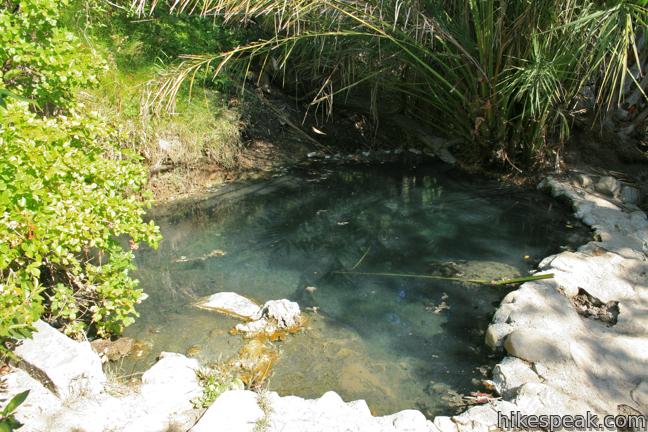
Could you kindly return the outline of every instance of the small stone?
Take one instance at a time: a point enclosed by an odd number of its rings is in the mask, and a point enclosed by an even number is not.
[[[579,185],[584,188],[587,188],[592,185],[593,182],[590,176],[584,174],[581,174],[577,175],[576,179]]]
[[[613,177],[609,176],[604,176],[599,179],[595,186],[596,190],[600,193],[604,194],[608,196],[613,197],[618,193],[621,188],[621,185],[619,181]]]
[[[486,332],[485,339],[485,343],[490,349],[495,350],[502,347],[504,339],[514,328],[509,324],[503,322],[501,323],[494,323],[489,326]]]
[[[314,294],[317,289],[317,288],[313,286],[309,286],[305,288],[305,292],[309,293],[310,294]]]

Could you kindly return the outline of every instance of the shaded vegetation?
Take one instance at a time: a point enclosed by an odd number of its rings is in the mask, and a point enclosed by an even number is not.
[[[186,80],[191,80],[205,72],[217,77],[225,71],[241,77],[248,76],[251,69],[259,69],[310,100],[328,113],[335,100],[360,95],[376,116],[402,113],[423,123],[449,138],[461,138],[464,159],[482,164],[494,163],[519,170],[518,166],[557,162],[576,118],[591,113],[599,118],[623,100],[623,95],[644,76],[647,11],[645,0],[632,0],[601,2],[588,0],[527,2],[502,0],[430,1],[426,2],[310,0],[296,2],[233,0],[181,0],[174,3],[174,12],[224,17],[228,23],[255,22],[259,38],[233,49],[210,54],[184,56],[184,61],[171,72],[157,94],[157,102],[168,107]],[[133,7],[143,16],[158,6],[156,1],[134,0]]]
[[[226,50],[239,43],[240,32],[227,29],[212,19],[183,15],[171,15],[163,10],[142,20],[127,9],[118,9],[104,1],[77,1],[67,18],[78,34],[83,35],[87,45],[98,51],[107,61],[107,71],[101,76],[99,85],[92,89],[80,92],[79,97],[87,105],[102,114],[124,137],[120,145],[135,151],[143,157],[152,174],[167,172],[177,169],[194,169],[207,163],[227,170],[236,167],[240,148],[240,114],[235,107],[228,107],[227,96],[230,84],[226,77],[194,87],[191,98],[186,88],[179,94],[172,112],[159,115],[148,110],[143,104],[149,96],[151,89],[148,83],[183,53],[201,52],[205,50]],[[171,177],[165,184],[158,181],[154,183],[155,196],[185,192],[190,189],[189,180],[179,175]]]

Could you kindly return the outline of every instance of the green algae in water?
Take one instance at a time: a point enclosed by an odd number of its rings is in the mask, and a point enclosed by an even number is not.
[[[176,207],[173,213],[157,219],[165,238],[157,251],[143,250],[137,254],[137,276],[150,298],[139,307],[141,316],[126,334],[153,343],[150,355],[124,362],[125,373],[148,368],[160,351],[187,352],[188,348],[200,347],[195,356],[205,363],[226,359],[241,349],[242,340],[227,333],[237,320],[190,306],[197,298],[221,291],[233,291],[261,302],[271,299],[290,298],[304,308],[317,308],[318,313],[311,313],[307,330],[278,344],[282,352],[270,380],[270,388],[280,393],[319,398],[327,390],[336,390],[345,400],[366,399],[374,414],[385,414],[408,408],[421,408],[427,416],[455,413],[461,395],[476,389],[474,380],[484,378],[483,371],[497,361],[483,347],[484,332],[496,305],[511,288],[478,286],[442,280],[420,280],[408,278],[355,277],[335,272],[353,268],[357,271],[445,275],[485,279],[526,275],[535,260],[558,251],[561,245],[583,243],[587,230],[567,227],[567,212],[542,195],[463,176],[440,164],[411,168],[385,165],[374,167],[320,167],[299,171],[265,182],[226,188],[203,202]]]

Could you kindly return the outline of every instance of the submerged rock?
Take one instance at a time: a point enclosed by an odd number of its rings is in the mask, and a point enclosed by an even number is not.
[[[102,362],[115,361],[125,357],[133,353],[136,347],[136,343],[134,339],[126,337],[123,337],[113,341],[106,339],[97,339],[92,341],[91,345],[95,352],[100,355]]]
[[[20,363],[27,372],[56,395],[63,399],[81,394],[96,394],[101,392],[106,381],[106,377],[102,369],[101,361],[88,342],[77,342],[67,337],[43,321],[39,320],[33,324],[36,330],[31,339],[24,340],[15,350],[16,356],[20,359]]]
[[[257,387],[265,382],[265,381],[271,374],[272,368],[279,357],[279,353],[275,346],[269,342],[256,339],[249,339],[243,346],[236,357],[231,363],[231,367],[232,371],[236,371],[236,375],[249,387]]]
[[[255,321],[253,321],[243,324],[236,324],[235,331],[243,334],[249,337],[255,336],[261,334],[265,334],[269,336],[273,334],[278,330],[276,326],[271,324],[268,320],[262,318]]]
[[[438,262],[433,262],[428,265],[428,270],[430,274],[446,277],[458,277],[468,279],[477,279],[492,280],[517,277],[521,276],[520,269],[505,263],[493,261],[485,261],[475,260],[471,261],[457,260],[458,261]]]
[[[262,309],[255,303],[247,298],[233,292],[221,292],[212,295],[206,299],[198,303],[196,306],[203,309],[208,309],[246,319],[257,319]]]

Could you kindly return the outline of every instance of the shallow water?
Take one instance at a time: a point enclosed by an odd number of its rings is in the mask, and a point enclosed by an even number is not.
[[[206,364],[233,355],[241,345],[241,338],[227,333],[238,321],[215,313],[197,309],[191,305],[200,297],[223,291],[233,291],[262,302],[270,299],[289,298],[306,307],[318,306],[318,313],[310,313],[307,330],[279,343],[282,354],[270,382],[270,388],[284,395],[318,397],[327,390],[335,390],[346,400],[365,399],[375,414],[385,414],[408,408],[420,408],[428,416],[455,413],[460,396],[476,389],[475,380],[482,379],[484,371],[497,360],[483,347],[484,331],[495,308],[508,289],[469,285],[455,282],[389,277],[341,275],[333,272],[353,268],[357,271],[440,274],[487,278],[526,274],[540,258],[560,250],[561,246],[581,243],[587,231],[570,218],[568,212],[541,194],[519,190],[481,179],[471,179],[439,164],[413,168],[386,165],[373,167],[318,167],[294,171],[269,181],[224,189],[209,200],[183,207],[171,215],[156,219],[165,238],[158,251],[144,250],[137,253],[137,276],[150,298],[140,306],[141,317],[126,335],[150,342],[151,351],[138,360],[125,360],[124,372],[142,371],[151,365],[160,351],[193,352]]]

